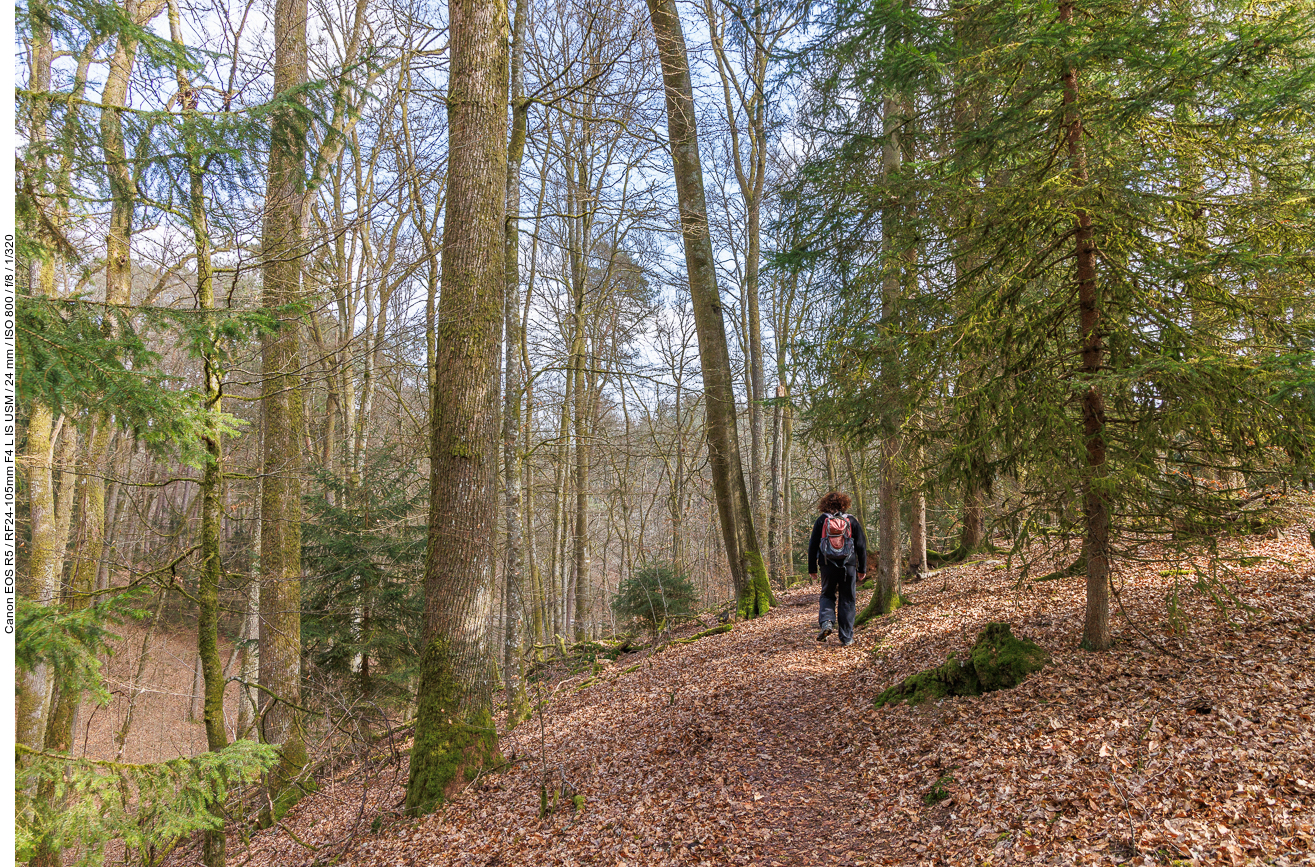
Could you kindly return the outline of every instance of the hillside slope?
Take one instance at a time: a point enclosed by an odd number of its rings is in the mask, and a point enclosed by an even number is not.
[[[1220,578],[1249,610],[1218,607],[1207,594],[1187,589],[1194,578],[1163,567],[1120,572],[1112,652],[1081,652],[1082,579],[1024,584],[1001,562],[976,563],[946,571],[909,588],[912,604],[859,632],[853,648],[815,642],[816,588],[789,593],[769,616],[655,655],[623,657],[583,690],[580,677],[560,683],[542,714],[501,739],[510,766],[475,782],[443,812],[414,822],[398,816],[406,763],[388,758],[344,768],[279,827],[230,844],[233,863],[278,867],[333,863],[359,865],[759,865],[1171,863],[1294,864],[1315,861],[1315,561],[1304,532],[1295,530],[1275,540],[1246,539],[1230,550],[1256,558],[1248,568]],[[1053,664],[1014,690],[915,707],[871,708],[879,690],[968,646],[985,622],[1004,620],[1051,651]],[[540,783],[546,771],[585,799],[540,818]],[[1165,600],[1177,582],[1185,632],[1166,624]]]

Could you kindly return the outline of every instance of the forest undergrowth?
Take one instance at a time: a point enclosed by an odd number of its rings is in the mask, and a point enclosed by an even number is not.
[[[500,739],[505,767],[480,777],[436,814],[415,821],[401,817],[409,742],[381,745],[373,759],[344,764],[276,828],[229,842],[229,863],[257,867],[320,865],[668,865],[1295,864],[1315,861],[1315,561],[1306,530],[1297,524],[1276,538],[1222,541],[1217,562],[1203,552],[1166,569],[1170,558],[1117,569],[1112,651],[1092,654],[1078,648],[1083,616],[1083,580],[1019,581],[1019,564],[989,559],[946,569],[907,587],[908,605],[860,630],[852,648],[816,642],[816,586],[792,590],[769,615],[662,653],[637,653],[538,688],[542,712]],[[909,707],[873,708],[873,698],[886,687],[968,648],[984,624],[1003,620],[1050,652],[1052,664],[1012,690]],[[198,853],[179,849],[170,861],[184,864]],[[546,813],[540,795],[545,778],[550,792]],[[1198,587],[1197,567],[1214,579]],[[1210,565],[1232,557],[1232,570]]]

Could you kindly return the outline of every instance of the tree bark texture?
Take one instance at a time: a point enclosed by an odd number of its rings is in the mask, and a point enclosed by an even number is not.
[[[663,73],[670,147],[674,165],[681,227],[705,389],[706,432],[713,483],[728,560],[736,595],[737,616],[749,619],[766,613],[775,603],[755,531],[739,446],[730,358],[714,264],[700,160],[688,55],[675,0],[647,0]]]
[[[521,366],[519,237],[520,171],[526,143],[529,103],[524,94],[524,58],[527,17],[526,0],[516,0],[513,23],[511,57],[511,132],[508,151],[505,191],[506,207],[504,246],[504,293],[505,384],[502,439],[506,542],[504,558],[504,627],[503,670],[509,727],[528,715],[528,700],[525,691],[520,650],[526,593],[521,551],[522,547],[521,446],[523,371]]]
[[[1082,399],[1083,428],[1085,439],[1085,471],[1083,477],[1084,516],[1086,525],[1086,605],[1082,646],[1090,650],[1107,650],[1111,642],[1109,619],[1110,506],[1104,488],[1106,475],[1105,406],[1100,386],[1095,380],[1104,364],[1104,347],[1096,269],[1096,256],[1091,215],[1085,208],[1078,207],[1074,217],[1074,236],[1083,376],[1089,383]],[[1081,115],[1077,104],[1080,94],[1078,71],[1066,63],[1063,75],[1067,152],[1075,190],[1080,197],[1088,177]],[[1065,0],[1059,7],[1060,21],[1066,24],[1072,24],[1073,8],[1072,0]]]
[[[497,413],[499,362],[504,311],[507,153],[508,24],[506,4],[489,0],[450,0],[450,34],[448,197],[444,228],[437,364],[432,408],[430,512],[425,581],[425,648],[422,659],[415,740],[405,805],[410,814],[429,813],[496,756],[496,734],[492,720],[493,659],[487,637],[494,560],[486,533],[487,516],[496,512]]]
[[[53,466],[53,440],[54,418],[50,407],[36,400],[30,409],[23,465],[28,484],[31,539],[27,570],[18,570],[16,591],[20,598],[44,606],[50,606],[56,601],[66,538],[58,537]],[[31,749],[42,749],[52,694],[52,672],[47,664],[40,662],[30,671],[20,670],[17,675],[16,742]]]
[[[894,409],[901,379],[893,353],[882,361],[881,375],[888,405],[884,422],[886,433],[882,443],[881,476],[879,498],[880,522],[878,568],[878,587],[871,604],[876,606],[875,614],[888,614],[900,605],[900,571],[899,567],[900,519],[897,460],[901,449],[901,422]],[[901,270],[895,266],[893,253],[898,242],[895,223],[904,207],[895,203],[882,214],[882,242],[887,262],[882,287],[882,324],[888,330],[894,328],[902,287]],[[883,104],[883,123],[885,138],[882,149],[883,172],[889,179],[899,174],[903,155],[898,127],[901,106],[897,100],[888,97]]]
[[[268,777],[273,807],[264,821],[275,821],[302,796],[301,776],[307,761],[302,723],[297,708],[300,704],[301,510],[302,435],[305,424],[300,371],[300,315],[285,308],[302,300],[301,277],[307,135],[303,117],[287,106],[273,117],[262,241],[263,304],[272,311],[283,307],[280,329],[262,338],[262,456],[259,681],[269,692],[262,691],[261,738],[280,747],[280,759]],[[274,12],[274,92],[287,98],[308,79],[307,0],[276,0]]]
[[[777,579],[781,587],[785,587],[779,542],[782,530],[782,493],[781,482],[783,431],[783,402],[787,394],[786,386],[777,384],[776,389],[777,402],[773,408],[773,418],[769,472],[769,497],[767,542],[769,566],[769,575]]]
[[[877,613],[888,614],[899,606],[901,593],[901,571],[899,567],[900,541],[900,506],[898,494],[898,470],[897,466],[900,444],[899,435],[892,435],[883,440],[879,497],[880,501],[878,575],[878,585],[872,601],[877,605]]]

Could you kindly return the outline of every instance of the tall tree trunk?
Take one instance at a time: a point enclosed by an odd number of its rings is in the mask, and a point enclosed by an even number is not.
[[[127,158],[120,113],[126,105],[129,82],[138,43],[136,38],[120,31],[107,70],[101,100],[100,127],[102,151],[110,189],[110,216],[106,243],[105,298],[108,305],[130,304],[132,223],[135,189]],[[113,418],[102,412],[95,417],[83,465],[80,522],[80,541],[62,597],[65,610],[78,611],[91,605],[105,539],[105,482],[109,449],[113,431]],[[43,743],[47,752],[69,752],[81,699],[80,690],[60,687],[53,690]],[[60,864],[62,854],[43,840],[31,863],[44,867]],[[134,0],[125,0],[124,14],[135,23],[144,23]],[[36,798],[50,800],[56,795],[51,782],[39,785]],[[111,320],[107,316],[105,331],[112,337]]]
[[[567,628],[567,609],[568,581],[566,577],[565,554],[565,541],[567,537],[567,525],[566,503],[569,489],[568,480],[570,416],[570,396],[574,381],[572,371],[568,369],[559,420],[554,478],[552,532],[548,576],[551,594],[552,623],[550,628],[554,634],[564,633]]]
[[[585,640],[586,609],[590,591],[590,550],[588,532],[588,502],[590,459],[590,397],[585,368],[590,362],[583,333],[583,322],[579,322],[579,350],[576,354],[574,425],[575,453],[574,481],[575,489],[575,506],[573,543],[574,637],[576,641]]]
[[[914,580],[918,580],[928,570],[927,561],[927,530],[926,497],[925,491],[920,486],[914,495],[910,527],[910,548],[908,558],[908,574]],[[921,467],[922,449],[918,448],[914,467]]]
[[[524,59],[527,18],[526,0],[515,0],[511,52],[511,135],[509,140],[505,190],[506,212],[504,246],[504,292],[505,389],[502,432],[506,538],[504,558],[504,636],[503,669],[508,729],[528,715],[528,701],[525,690],[520,650],[525,594],[525,585],[522,560],[521,450],[520,444],[523,373],[521,366],[519,242],[520,170],[526,143],[529,102],[524,94]]]
[[[262,581],[260,571],[262,544],[261,518],[259,512],[261,500],[259,480],[257,486],[254,508],[250,568],[245,596],[244,626],[242,633],[243,642],[239,667],[241,682],[239,693],[239,706],[236,732],[240,740],[248,738],[257,720],[261,696],[256,686],[259,675],[260,595]]]
[[[783,588],[785,585],[781,560],[780,539],[782,528],[782,494],[781,479],[783,435],[783,407],[782,402],[786,396],[786,386],[778,384],[776,388],[777,403],[773,406],[773,418],[769,472],[769,495],[768,536],[767,541],[769,565],[769,575],[779,580]]]
[[[886,399],[880,473],[878,575],[877,587],[868,605],[857,619],[860,624],[875,616],[888,614],[901,604],[901,571],[899,567],[900,519],[897,460],[901,449],[901,421],[896,410],[900,381],[895,352],[882,359],[880,375]],[[884,212],[882,222],[882,242],[886,263],[882,286],[881,325],[889,332],[895,328],[903,278],[902,269],[895,266],[893,254],[898,243],[896,222],[906,207],[898,202]],[[896,99],[887,96],[883,105],[883,130],[882,165],[884,175],[890,180],[899,174],[903,152],[899,127],[904,109]],[[889,36],[892,42],[900,38],[896,32]]]
[[[784,410],[783,426],[784,430],[782,450],[782,523],[781,544],[782,548],[781,559],[787,574],[792,576],[796,573],[793,559],[794,539],[791,531],[792,525],[793,492],[792,479],[793,411],[792,404],[787,404]]]
[[[203,681],[202,713],[209,750],[217,753],[229,744],[224,725],[223,695],[226,680],[218,648],[219,588],[223,572],[221,560],[222,504],[222,445],[217,418],[222,411],[222,389],[216,330],[208,323],[201,369],[205,390],[206,421],[202,434],[207,455],[201,485],[200,569],[197,596],[198,655]],[[216,308],[209,230],[205,198],[201,144],[189,128],[195,116],[191,85],[181,64],[175,71],[185,122],[190,124],[184,133],[189,181],[189,215],[194,243],[198,307],[207,315]],[[220,820],[220,828],[204,832],[202,859],[206,867],[225,867],[226,840],[222,824],[223,804],[210,805]],[[177,0],[168,0],[171,39],[181,52],[183,43]]]
[[[279,761],[269,776],[271,804],[262,816],[263,824],[275,821],[300,798],[306,786],[301,779],[307,758],[300,714],[301,656],[300,623],[301,595],[301,493],[303,406],[300,371],[300,316],[285,312],[279,330],[262,338],[262,451],[260,632],[259,677],[262,687],[261,740],[280,747]],[[289,107],[273,115],[262,242],[263,304],[272,311],[302,301],[301,276],[307,134],[302,117]],[[307,0],[276,0],[274,12],[274,93],[298,101],[296,90],[308,80]]]
[[[670,512],[672,528],[672,561],[677,570],[684,570],[687,566],[684,539],[684,507],[685,445],[682,415],[682,379],[678,378],[676,384],[674,410],[676,445],[676,461],[671,480],[670,503]]]
[[[1086,605],[1082,645],[1086,650],[1107,650],[1111,642],[1109,620],[1109,548],[1110,506],[1102,485],[1106,476],[1105,409],[1102,392],[1096,380],[1104,363],[1103,333],[1100,326],[1101,309],[1097,283],[1091,214],[1084,207],[1077,207],[1074,218],[1074,244],[1082,345],[1082,375],[1089,383],[1082,399],[1082,407],[1086,465],[1083,476],[1086,570]],[[1063,80],[1067,149],[1076,196],[1082,197],[1087,181],[1087,168],[1079,101],[1078,70],[1066,65]],[[1072,25],[1073,7],[1071,0],[1063,0],[1059,8],[1060,22]]]
[[[900,505],[898,495],[898,479],[897,462],[901,439],[896,435],[886,437],[882,442],[881,479],[879,493],[879,513],[878,581],[877,588],[869,607],[876,607],[872,614],[888,614],[900,605],[901,599],[901,574],[899,566],[900,542]]]
[[[482,524],[496,510],[497,412],[500,341],[504,314],[507,150],[508,26],[506,4],[489,0],[450,0],[450,34],[448,196],[443,237],[442,290],[438,315],[439,343],[432,408],[430,520],[425,579],[425,649],[422,658],[416,729],[405,804],[411,815],[429,812],[496,755],[497,738],[492,719],[492,654],[486,638],[493,572]]]
[[[132,220],[136,189],[127,160],[121,113],[127,102],[128,88],[138,40],[121,32],[111,57],[102,91],[100,121],[101,142],[110,191],[110,217],[106,243],[105,296],[109,305],[130,304]],[[79,528],[80,541],[64,594],[68,611],[84,609],[91,604],[104,546],[106,521],[105,494],[109,448],[113,432],[113,419],[107,414],[96,415],[84,460]],[[77,690],[60,690],[52,705],[45,738],[46,749],[67,750],[72,743],[72,729],[81,697]],[[150,12],[127,0],[123,12],[135,22]]]
[[[760,617],[772,607],[774,600],[754,526],[739,447],[729,351],[715,271],[702,176],[687,50],[675,0],[647,0],[663,73],[669,137],[674,166],[681,226],[705,390],[706,432],[712,476],[726,552],[736,594],[737,615],[744,618]]]
[[[766,398],[760,305],[761,213],[766,173],[767,142],[767,77],[770,48],[779,34],[769,36],[764,31],[764,9],[756,5],[748,17],[737,11],[734,16],[745,31],[744,80],[737,80],[731,59],[726,50],[723,14],[710,0],[704,0],[704,12],[709,26],[717,68],[721,81],[730,138],[730,155],[745,210],[745,254],[742,286],[744,319],[743,338],[747,353],[745,374],[750,432],[750,458],[749,487],[755,527],[765,526],[767,520],[763,506],[764,402]],[[741,128],[735,117],[743,111],[744,121],[743,137],[749,142],[747,159],[741,145]]]
[[[17,573],[17,594],[22,599],[45,607],[56,603],[66,539],[58,537],[53,463],[53,412],[46,404],[36,400],[30,408],[23,462],[28,483],[31,538],[28,568]],[[52,697],[53,673],[47,663],[39,662],[31,671],[20,670],[17,675],[16,742],[31,749],[42,749]]]

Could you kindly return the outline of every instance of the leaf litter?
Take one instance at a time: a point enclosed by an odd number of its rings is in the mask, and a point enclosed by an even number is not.
[[[712,865],[1315,864],[1315,563],[1307,537],[1295,529],[1276,538],[1221,541],[1220,553],[1248,558],[1226,578],[1227,606],[1217,593],[1184,590],[1187,569],[1120,567],[1112,616],[1113,650],[1096,654],[1077,649],[1083,623],[1084,578],[1029,583],[999,560],[965,564],[906,586],[911,604],[860,629],[851,648],[816,641],[815,586],[785,593],[771,614],[690,644],[604,663],[597,677],[564,679],[542,688],[543,713],[501,736],[506,767],[480,777],[438,813],[416,820],[401,817],[409,742],[341,766],[275,828],[246,835],[230,832],[229,863],[257,867],[465,865]],[[875,710],[871,701],[884,688],[966,649],[989,621],[1004,621],[1051,652],[1052,663],[1013,690]],[[557,808],[540,817],[540,786],[546,775],[558,797]],[[197,863],[194,847],[175,851],[171,863]],[[1176,597],[1176,619],[1165,617],[1169,597]]]

